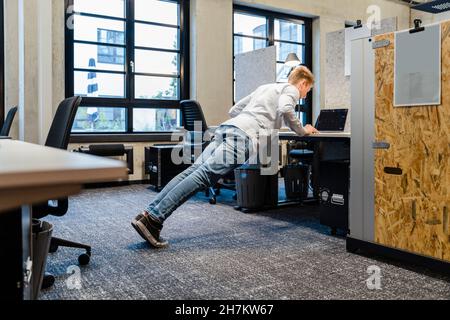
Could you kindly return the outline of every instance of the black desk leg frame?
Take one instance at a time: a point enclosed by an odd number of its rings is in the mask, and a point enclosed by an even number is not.
[[[30,300],[32,296],[31,275],[31,258],[32,254],[31,249],[31,207],[25,206],[21,208],[13,211],[0,213],[0,283],[0,300],[10,300],[15,301],[26,300]]]

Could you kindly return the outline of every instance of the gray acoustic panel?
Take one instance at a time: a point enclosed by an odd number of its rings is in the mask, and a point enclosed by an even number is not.
[[[372,29],[371,35],[374,36],[383,34],[397,31],[398,29],[398,21],[397,17],[393,17],[391,18],[387,18],[382,20],[379,29],[375,28]]]
[[[326,36],[326,59],[325,82],[325,106],[327,109],[338,108],[350,108],[351,104],[350,85],[350,77],[346,77],[344,74],[344,69],[345,61],[344,57],[345,53],[345,33],[343,29],[335,32],[329,33]]]
[[[351,132],[351,109],[352,105],[351,100],[351,76],[345,76],[345,29],[326,34],[326,57],[325,80],[325,104],[322,108],[330,109],[339,108],[346,108],[350,109],[346,131]],[[398,27],[397,17],[390,18],[382,19],[379,29],[371,29],[372,36],[397,31]]]
[[[334,108],[351,108],[350,77],[345,75],[345,29],[326,34],[326,54],[325,87],[325,108],[329,109]],[[397,31],[397,17],[383,19],[380,23],[381,28],[372,30],[372,36]]]
[[[394,106],[399,107],[405,106],[438,105],[441,103],[441,28],[440,24],[426,26],[423,31],[412,33],[408,31],[395,33],[395,59],[394,102]]]
[[[269,47],[237,55],[235,59],[236,85],[236,101],[238,101],[250,94],[261,85],[272,83],[276,83],[276,50],[275,46]]]

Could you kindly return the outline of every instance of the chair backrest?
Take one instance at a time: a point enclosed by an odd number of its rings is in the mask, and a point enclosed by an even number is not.
[[[206,132],[208,128],[201,106],[197,101],[193,100],[186,100],[180,102],[180,106],[181,110],[183,127],[188,131],[195,131],[195,122],[202,122],[202,132]]]
[[[81,102],[81,97],[73,97],[64,100],[59,105],[55,115],[45,144],[46,146],[61,149],[67,149],[70,139],[70,135],[73,125],[77,110]]]
[[[47,139],[45,144],[46,146],[61,149],[67,149],[70,139],[70,135],[73,125],[77,110],[81,102],[81,97],[74,97],[63,100],[59,105],[51,125]],[[46,203],[38,204],[33,206],[32,214],[34,219],[41,219],[49,215],[58,216],[62,216],[66,214],[68,210],[68,198],[58,199],[57,206],[53,207]]]
[[[10,130],[14,119],[18,109],[17,107],[14,107],[10,109],[8,113],[5,121],[0,132],[0,136],[9,136]]]

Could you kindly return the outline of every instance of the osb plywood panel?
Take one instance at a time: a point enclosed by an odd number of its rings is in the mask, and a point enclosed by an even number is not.
[[[377,49],[375,55],[376,76],[375,127],[376,141],[387,141],[391,146],[389,150],[375,150],[375,241],[380,244],[444,260],[450,261],[450,88],[450,22],[442,23],[442,106],[432,106],[393,108],[394,72],[394,34],[378,36],[375,40],[390,39],[392,44],[388,47]],[[385,167],[399,168],[403,171],[399,176],[385,173]]]

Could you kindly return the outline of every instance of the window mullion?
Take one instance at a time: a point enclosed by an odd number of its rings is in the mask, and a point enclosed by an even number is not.
[[[268,25],[268,46],[272,46],[275,44],[274,37],[274,18],[271,16],[270,15],[267,19]]]
[[[127,71],[126,82],[127,89],[126,97],[128,102],[127,105],[127,129],[128,133],[133,133],[133,106],[132,104],[134,100],[135,82],[132,65],[135,61],[134,44],[134,27],[135,7],[134,0],[127,0],[126,17],[126,34],[127,56],[127,60],[126,73]]]

